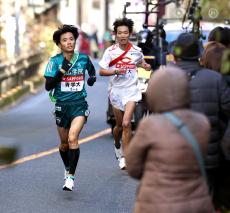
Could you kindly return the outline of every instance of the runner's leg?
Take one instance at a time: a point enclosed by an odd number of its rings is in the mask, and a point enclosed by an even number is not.
[[[57,128],[60,139],[61,142],[59,146],[59,152],[66,169],[67,171],[69,168],[69,155],[68,157],[69,152],[69,148],[68,139],[69,129],[66,129],[62,127],[58,127],[57,125]]]
[[[114,107],[113,106],[114,117],[115,115],[116,124],[113,130],[113,135],[116,148],[119,149],[120,147],[120,142],[122,131],[122,127],[123,113],[122,111]]]
[[[125,110],[122,123],[123,130],[122,137],[122,144],[125,157],[126,155],[127,149],[131,139],[132,135],[131,124],[131,120],[135,109],[136,103],[134,101],[130,101],[126,103]]]
[[[80,153],[79,145],[78,142],[80,133],[84,125],[85,121],[85,116],[77,116],[79,117],[75,117],[71,123],[71,127],[70,127],[68,139],[69,145],[69,151],[70,167],[69,174],[73,176],[74,176],[78,161]]]

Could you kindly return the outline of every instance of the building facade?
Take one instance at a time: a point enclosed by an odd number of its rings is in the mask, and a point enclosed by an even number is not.
[[[49,23],[57,22],[57,12],[59,1],[60,0],[8,0],[0,0],[0,61],[3,62],[8,60],[12,60],[24,54],[27,54],[32,51],[36,51],[37,49],[41,48],[43,32],[45,32],[41,29]]]

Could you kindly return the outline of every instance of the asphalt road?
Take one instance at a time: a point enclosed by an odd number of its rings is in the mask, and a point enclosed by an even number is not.
[[[16,166],[9,168],[0,168],[0,213],[60,213],[127,213],[132,212],[135,198],[135,194],[138,182],[129,177],[126,171],[119,170],[117,161],[114,156],[113,144],[113,140],[109,131],[109,127],[106,123],[106,118],[105,114],[107,105],[107,79],[98,76],[98,80],[93,88],[87,86],[88,96],[87,100],[89,104],[91,113],[87,123],[84,128],[80,137],[82,143],[80,147],[81,152],[76,175],[75,187],[73,192],[62,191],[64,168],[57,149],[59,143],[56,130],[56,127],[52,113],[53,105],[49,100],[48,95],[43,89],[35,95],[29,95],[21,103],[6,111],[0,112],[0,144],[15,145],[19,148]]]

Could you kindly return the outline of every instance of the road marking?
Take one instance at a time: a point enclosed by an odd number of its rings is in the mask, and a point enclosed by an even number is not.
[[[0,166],[0,169],[8,168],[16,165],[21,164],[25,162],[40,158],[46,156],[50,155],[59,151],[59,148],[57,147],[52,149],[38,153],[27,156],[26,156],[15,161],[10,164],[5,164]],[[108,134],[111,133],[111,129],[109,128],[104,130],[103,130],[87,137],[79,140],[79,144],[82,144],[93,140]]]

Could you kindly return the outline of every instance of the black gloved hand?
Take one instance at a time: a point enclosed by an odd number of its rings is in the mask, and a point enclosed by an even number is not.
[[[64,71],[68,71],[71,67],[72,65],[65,57],[64,60],[63,60],[61,69],[66,70]]]
[[[93,85],[96,81],[96,77],[94,76],[92,76],[88,78],[87,83],[89,86],[93,86]]]

